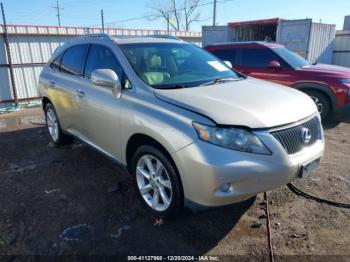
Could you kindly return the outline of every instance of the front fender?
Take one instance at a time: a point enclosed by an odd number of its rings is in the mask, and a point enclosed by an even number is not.
[[[122,128],[122,149],[126,149],[129,139],[135,134],[143,134],[152,138],[158,142],[167,150],[169,154],[173,154],[197,140],[198,137],[192,125],[193,120],[206,124],[213,124],[210,120],[205,117],[168,103],[151,96],[143,96],[145,97],[136,96],[132,93],[124,94],[120,124]],[[126,150],[123,150],[122,157],[122,161],[125,165],[127,163],[126,154]]]

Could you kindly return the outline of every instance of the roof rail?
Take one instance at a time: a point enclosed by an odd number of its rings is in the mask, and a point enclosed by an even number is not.
[[[175,36],[167,34],[152,34],[154,35],[149,35],[145,37],[157,38],[161,38],[168,39],[178,40],[182,41],[183,40]]]
[[[101,34],[88,34],[82,35],[75,37],[72,38],[67,41],[62,45],[56,48],[56,51],[55,49],[54,54],[56,54],[60,50],[66,48],[64,47],[70,44],[70,43],[80,39],[98,38],[101,39],[109,40],[113,40],[110,35],[103,33],[99,33]]]
[[[105,33],[99,33],[97,34],[87,34],[76,37],[75,39],[79,39],[92,38],[97,38],[109,40],[112,40],[111,36]]]
[[[264,44],[269,43],[278,44],[277,42],[270,40],[262,40],[260,41],[234,41],[228,42],[216,43],[205,45],[208,46],[217,46],[228,45],[232,45],[249,44]]]

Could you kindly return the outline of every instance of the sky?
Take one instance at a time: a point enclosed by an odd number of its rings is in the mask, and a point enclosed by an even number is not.
[[[350,0],[241,0],[217,0],[217,24],[221,25],[225,25],[229,22],[273,18],[295,19],[312,18],[314,22],[322,21],[323,23],[336,24],[337,29],[342,29],[345,14],[350,16]],[[147,18],[137,19],[133,19],[155,14],[149,7],[158,2],[170,0],[59,0],[60,5],[63,9],[61,11],[61,22],[62,26],[97,26],[101,25],[100,10],[104,10],[105,23],[110,27],[144,29],[166,29],[166,22],[162,20],[153,21]],[[56,0],[0,0],[4,4],[5,12],[8,24],[51,25],[55,26],[58,25],[56,14],[56,10],[52,7],[56,5]],[[205,5],[199,8],[200,16],[200,22],[191,26],[191,31],[200,31],[202,25],[211,25],[213,10],[212,4],[213,0],[201,0]]]

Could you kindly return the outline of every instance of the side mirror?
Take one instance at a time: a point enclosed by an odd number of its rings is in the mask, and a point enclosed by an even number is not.
[[[232,69],[233,67],[232,68],[232,63],[229,61],[224,61],[224,62],[228,67]]]
[[[268,65],[269,70],[270,69],[274,69],[276,70],[281,69],[281,65],[278,61],[272,60],[274,61],[270,61]]]
[[[120,99],[122,87],[121,89],[121,83],[117,75],[113,70],[109,69],[98,69],[93,71],[91,75],[91,79],[94,85],[102,87],[111,88],[113,96]]]

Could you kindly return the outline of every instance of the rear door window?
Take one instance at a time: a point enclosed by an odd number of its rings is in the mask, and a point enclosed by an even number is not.
[[[75,75],[80,75],[82,71],[82,67],[85,55],[86,50],[88,46],[89,45],[76,45],[66,50],[62,58],[60,69],[60,71],[70,74]]]
[[[269,50],[268,49],[260,48],[245,48],[243,49],[239,49],[239,54],[237,55],[237,59],[236,64],[239,66],[250,68],[268,68],[268,64],[272,61],[274,60],[279,62],[282,63],[281,59],[280,59]]]
[[[99,69],[110,69],[114,71],[117,75],[120,80],[122,80],[123,75],[123,71],[121,66],[115,56],[110,49],[101,45],[92,45],[89,51],[85,67],[84,73],[84,77],[90,79],[93,71]]]

